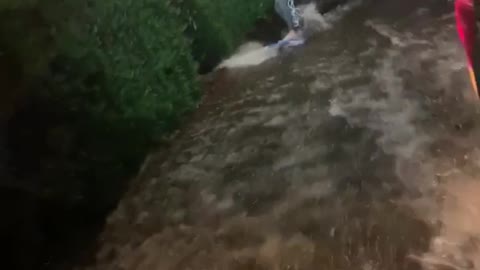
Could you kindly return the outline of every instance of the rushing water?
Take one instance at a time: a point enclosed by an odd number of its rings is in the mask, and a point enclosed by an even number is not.
[[[289,53],[259,58],[245,58],[245,50],[226,61],[228,84],[218,91],[229,91],[205,102],[202,112],[177,140],[165,159],[151,157],[139,177],[139,183],[111,217],[103,236],[96,269],[133,269],[140,270],[163,269],[273,269],[480,269],[479,235],[480,231],[480,150],[480,128],[477,108],[471,98],[463,53],[456,38],[452,2],[439,0],[378,0],[335,11],[322,18],[325,27],[310,40],[308,44]],[[242,49],[252,52],[251,44]],[[264,48],[254,45],[257,53]]]

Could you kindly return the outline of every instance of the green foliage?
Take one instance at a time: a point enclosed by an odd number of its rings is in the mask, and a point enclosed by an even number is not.
[[[223,41],[226,52],[231,52],[238,43],[242,41],[244,34],[251,29],[255,21],[266,14],[266,9],[272,5],[274,1],[270,0],[251,1],[240,0],[224,1],[194,0],[198,6],[198,10],[204,11],[204,17],[209,21],[213,30],[210,31],[220,36]],[[195,33],[210,32],[200,29]]]
[[[38,0],[0,0],[0,10],[9,10],[23,8],[35,6],[37,4]]]
[[[112,185],[104,184],[130,174],[155,141],[175,127],[179,118],[194,107],[198,99],[198,90],[196,82],[196,66],[192,59],[189,44],[183,35],[181,25],[166,1],[146,0],[106,0],[95,2],[93,9],[94,21],[90,29],[92,53],[101,64],[102,72],[103,93],[95,103],[91,102],[83,111],[91,116],[84,124],[82,130],[84,141],[83,148],[97,153],[102,150],[95,163],[103,168],[100,179],[106,187],[115,186],[115,181]],[[87,132],[93,128],[94,132]]]
[[[107,0],[98,1],[86,0],[0,0],[0,52],[16,60],[21,67],[21,76],[27,90],[29,104],[22,113],[12,119],[15,145],[10,151],[15,153],[14,162],[19,178],[40,182],[48,196],[75,203],[80,198],[91,206],[105,209],[113,206],[124,187],[124,181],[133,175],[147,151],[176,126],[180,118],[194,108],[199,98],[199,89],[196,81],[197,65],[193,59],[203,63],[210,61],[217,62],[242,41],[244,35],[272,4],[273,0]],[[42,149],[33,154],[30,149]]]
[[[42,155],[38,156],[39,170],[33,171],[29,167],[32,163],[24,162],[21,153],[16,161],[18,171],[31,171],[31,175],[21,173],[23,178],[37,178],[48,187],[49,195],[66,199],[83,198],[91,204],[101,208],[113,206],[124,186],[121,181],[131,177],[148,150],[163,136],[173,129],[183,115],[194,108],[199,98],[199,93],[196,81],[196,66],[191,55],[190,43],[183,35],[184,28],[167,1],[133,0],[84,2],[75,0],[46,0],[33,7],[24,6],[20,9],[4,10],[0,26],[0,45],[3,51],[13,55],[22,66],[30,98],[30,105],[22,118],[14,118],[12,122],[24,121],[17,126],[15,141],[32,147],[23,147],[23,155],[30,155],[28,148],[44,149]],[[34,122],[43,124],[34,137],[22,137]],[[11,149],[18,153],[20,149]]]
[[[189,45],[183,35],[181,25],[165,1],[148,0],[97,1],[95,9],[99,10],[94,30],[96,41],[97,54],[101,55],[109,90],[116,100],[117,105],[124,109],[121,113],[124,118],[135,120],[142,119],[149,122],[159,131],[167,129],[173,121],[194,105],[195,100],[192,96],[196,89],[195,81],[196,67],[192,60]]]
[[[188,25],[186,32],[189,37],[193,40],[193,54],[196,60],[208,68],[217,63],[222,57],[231,53],[240,43],[243,39],[245,34],[253,28],[255,22],[267,14],[269,10],[273,8],[274,0],[183,0],[180,5],[181,9],[180,13]]]

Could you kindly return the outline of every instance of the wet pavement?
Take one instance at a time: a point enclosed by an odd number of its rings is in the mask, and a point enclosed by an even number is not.
[[[408,4],[401,0],[367,1],[349,11],[340,12],[331,28],[315,36],[305,47],[276,57],[258,66],[220,71],[223,76],[191,122],[175,140],[171,150],[150,156],[130,192],[110,218],[101,239],[96,265],[88,269],[162,270],[299,269],[474,269],[478,253],[473,243],[480,231],[480,219],[474,219],[480,207],[475,191],[480,162],[478,109],[472,100],[462,52],[456,37],[451,3],[447,1],[418,1]]]

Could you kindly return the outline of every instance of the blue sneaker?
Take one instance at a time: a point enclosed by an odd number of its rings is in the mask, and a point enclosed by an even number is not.
[[[301,38],[291,38],[293,39],[288,39],[279,41],[277,44],[280,47],[292,47],[302,45],[305,43],[305,39]]]

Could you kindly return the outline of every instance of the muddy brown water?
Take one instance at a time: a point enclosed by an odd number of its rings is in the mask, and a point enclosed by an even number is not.
[[[318,34],[306,46],[253,67],[225,70],[213,85],[213,94],[206,100],[193,120],[177,138],[168,153],[153,154],[146,162],[130,192],[110,217],[100,240],[96,263],[87,269],[163,270],[210,269],[228,270],[233,269],[480,269],[477,246],[480,227],[477,178],[480,164],[478,108],[471,98],[463,53],[456,38],[451,1],[419,1],[385,0],[367,1],[347,12],[328,30]]]

